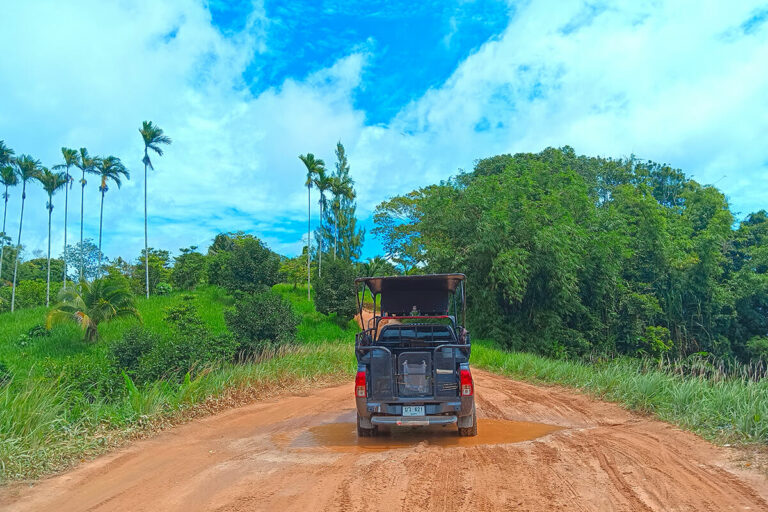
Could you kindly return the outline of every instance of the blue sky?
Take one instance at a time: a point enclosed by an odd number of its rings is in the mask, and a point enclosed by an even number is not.
[[[60,146],[87,147],[94,154],[120,156],[134,174],[121,190],[111,189],[105,203],[105,253],[134,259],[143,245],[141,141],[136,130],[144,118],[157,122],[174,140],[150,177],[150,245],[174,250],[191,245],[206,246],[218,230],[241,230],[257,234],[282,254],[297,254],[306,225],[306,192],[299,154],[311,151],[331,164],[336,140],[345,143],[359,194],[359,217],[370,229],[372,208],[383,199],[448,177],[482,157],[569,144],[582,154],[651,159],[680,167],[703,183],[717,183],[740,216],[768,206],[768,3],[762,1],[710,2],[693,1],[617,2],[469,0],[439,1],[300,2],[200,0],[103,2],[96,0],[28,0],[3,6],[6,23],[0,31],[0,88],[0,138],[18,152],[32,154],[48,166],[58,163]],[[30,252],[46,247],[45,198],[39,189],[28,193],[24,241]],[[98,235],[98,189],[93,178],[86,189],[86,237]],[[13,194],[9,206],[9,232],[16,230],[19,201]],[[364,255],[376,255],[379,244],[368,235]],[[69,219],[76,218],[80,190],[74,190]],[[55,199],[54,222],[62,222],[62,196]],[[63,239],[54,235],[54,253]]]

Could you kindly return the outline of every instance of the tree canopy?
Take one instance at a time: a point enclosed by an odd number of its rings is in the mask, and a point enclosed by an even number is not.
[[[750,215],[736,227],[726,199],[720,191],[687,178],[682,171],[654,162],[579,156],[569,147],[532,154],[502,155],[477,161],[474,170],[381,203],[376,209],[374,233],[380,237],[389,257],[407,270],[414,266],[426,272],[463,272],[468,274],[470,319],[477,336],[492,336],[512,348],[538,351],[551,355],[578,354],[594,352],[654,355],[669,354],[685,355],[702,351],[744,359],[759,356],[768,332],[768,216],[762,211]]]

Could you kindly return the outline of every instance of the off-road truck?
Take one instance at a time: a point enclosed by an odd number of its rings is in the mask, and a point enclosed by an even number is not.
[[[474,386],[469,364],[471,347],[469,334],[464,326],[466,318],[465,279],[464,274],[434,274],[426,275],[357,278],[355,282],[361,330],[356,336],[355,349],[358,365],[355,386],[357,417],[357,432],[359,436],[373,436],[383,427],[401,426],[456,425],[460,436],[477,436],[477,422],[474,400]],[[364,309],[368,292],[372,301],[372,313]]]

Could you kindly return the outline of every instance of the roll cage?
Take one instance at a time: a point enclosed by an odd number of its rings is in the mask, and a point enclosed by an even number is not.
[[[355,279],[355,285],[358,311],[361,322],[361,330],[356,339],[356,346],[379,344],[389,345],[396,338],[399,343],[419,343],[420,339],[458,343],[463,344],[467,343],[465,327],[466,313],[465,274],[431,274],[427,275],[379,277],[363,277]],[[363,325],[363,313],[366,293],[370,293],[373,303],[373,316]],[[399,322],[395,324],[389,323],[380,329],[380,325],[383,320]],[[451,326],[446,326],[438,321],[448,321]]]

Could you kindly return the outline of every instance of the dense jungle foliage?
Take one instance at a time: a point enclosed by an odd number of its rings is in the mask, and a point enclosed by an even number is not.
[[[374,233],[381,239],[391,258],[407,269],[423,272],[464,272],[468,275],[470,323],[475,335],[500,340],[508,349],[533,351],[555,356],[591,353],[684,356],[698,352],[742,360],[768,357],[768,216],[765,211],[753,212],[737,224],[724,195],[713,186],[699,184],[677,169],[652,162],[579,156],[569,147],[532,154],[501,155],[477,161],[474,170],[381,203],[376,209]]]

